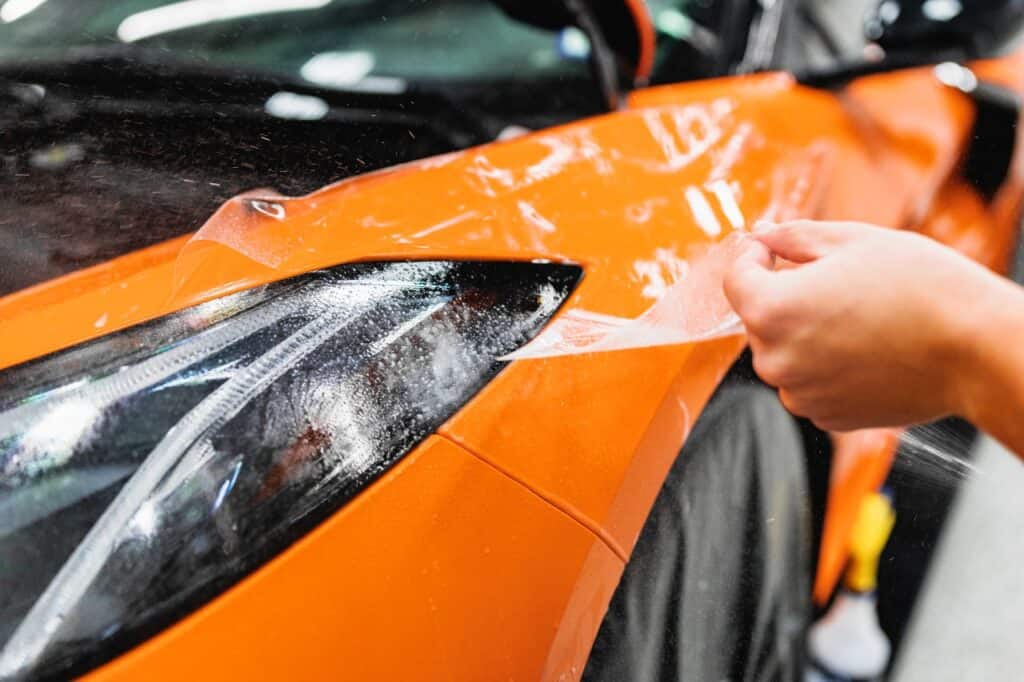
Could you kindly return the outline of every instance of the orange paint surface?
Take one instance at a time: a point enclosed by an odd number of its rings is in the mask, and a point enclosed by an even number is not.
[[[677,85],[635,92],[625,111],[349,180],[300,198],[249,194],[226,203],[199,232],[0,299],[0,367],[9,366],[231,292],[339,263],[399,259],[543,259],[582,264],[586,276],[564,308],[633,318],[648,308],[667,287],[684,278],[694,253],[761,218],[855,219],[928,230],[945,239],[942,220],[977,216],[960,245],[996,224],[965,188],[950,184],[972,121],[969,102],[937,82],[928,68],[863,79],[838,97],[798,86],[787,75],[771,74]],[[96,673],[96,679],[183,678],[201,661],[204,675],[237,677],[356,678],[554,679],[578,676],[610,594],[670,464],[709,396],[743,347],[742,339],[515,362],[405,461],[302,541],[198,612]],[[884,444],[868,439],[847,447],[876,454],[855,458],[835,480],[819,593],[843,564],[848,514],[888,470]],[[1020,193],[1005,198],[1004,219]]]
[[[237,679],[326,680],[496,679],[524,680],[557,679],[563,674],[578,676],[623,564],[584,528],[519,485],[443,438],[432,437],[356,500],[253,575],[186,620],[87,677],[95,681],[129,680]]]
[[[823,533],[822,546],[812,596],[820,605],[827,601],[840,577],[848,556],[847,542],[857,517],[861,502],[868,493],[878,490],[885,480],[896,453],[900,432],[894,429],[876,429],[833,435],[834,450],[827,511]]]

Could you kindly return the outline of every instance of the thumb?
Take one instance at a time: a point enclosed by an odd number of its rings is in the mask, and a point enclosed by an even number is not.
[[[743,310],[748,308],[752,299],[760,292],[766,289],[772,276],[772,255],[768,248],[758,240],[750,240],[733,262],[726,272],[723,281],[723,289],[726,297],[733,309],[743,318]]]
[[[760,223],[755,227],[754,237],[781,258],[794,263],[808,263],[819,259],[856,236],[858,230],[864,227],[852,223],[832,222],[823,222],[807,220],[798,220],[775,225]]]

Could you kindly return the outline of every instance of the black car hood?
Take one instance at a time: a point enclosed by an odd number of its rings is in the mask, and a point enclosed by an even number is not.
[[[295,92],[284,82],[189,73],[187,78],[132,68],[129,75],[110,64],[101,69],[86,63],[57,68],[36,64],[0,84],[0,260],[0,296],[52,278],[197,229],[221,203],[240,192],[257,188],[272,188],[288,194],[301,194],[348,176],[462,147],[479,141],[484,136],[432,98],[413,94],[389,96],[309,91]],[[268,114],[268,99],[281,93],[299,106],[290,114]],[[323,114],[313,120],[304,120],[303,105],[311,104]]]

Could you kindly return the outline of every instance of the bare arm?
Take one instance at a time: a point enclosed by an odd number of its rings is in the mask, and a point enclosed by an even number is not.
[[[1024,290],[1007,281],[1002,283],[1001,292],[994,289],[990,305],[981,307],[972,314],[975,333],[967,335],[965,352],[972,368],[961,380],[963,384],[962,400],[957,413],[991,435],[1024,459]]]
[[[748,330],[757,373],[768,383],[779,388],[782,401],[793,413],[809,417],[823,428],[839,431],[882,426],[903,426],[953,414],[962,415],[1024,457],[1024,290],[938,243],[921,236],[859,224],[798,221],[758,233],[725,278],[725,292]],[[772,271],[772,254],[795,263],[795,267]]]

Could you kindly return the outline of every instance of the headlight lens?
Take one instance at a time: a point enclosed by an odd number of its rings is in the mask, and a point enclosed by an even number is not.
[[[0,373],[0,643],[0,677],[77,673],[110,657],[203,603],[276,554],[370,483],[465,403],[503,366],[497,359],[534,337],[566,298],[581,275],[577,267],[543,264],[429,262],[349,265],[238,294]]]

